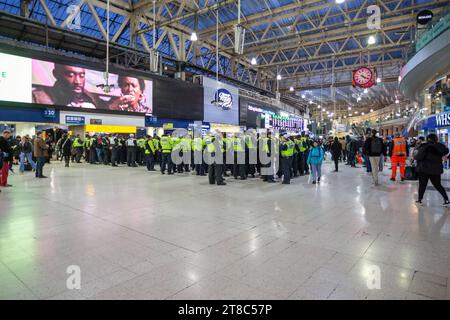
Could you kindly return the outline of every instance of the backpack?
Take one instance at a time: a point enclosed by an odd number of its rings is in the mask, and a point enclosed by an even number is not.
[[[375,137],[371,139],[371,153],[376,154],[381,154],[383,150],[383,143],[381,139]]]

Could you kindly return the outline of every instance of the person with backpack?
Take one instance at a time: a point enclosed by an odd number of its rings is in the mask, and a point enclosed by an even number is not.
[[[427,187],[428,181],[429,179],[435,188],[442,196],[444,198],[444,202],[443,206],[448,207],[450,203],[447,193],[441,183],[441,175],[443,172],[443,158],[449,154],[449,149],[443,144],[438,142],[438,138],[436,134],[429,134],[427,137],[426,142],[420,144],[415,153],[414,158],[417,162],[417,171],[419,178],[419,182],[418,199],[415,204],[421,205],[423,197]]]
[[[19,147],[20,155],[19,153],[20,163],[19,170],[21,174],[23,174],[25,170],[25,159],[34,171],[36,169],[36,165],[32,158],[33,147],[27,136],[22,136],[20,144],[19,142]]]
[[[374,128],[371,132],[371,137],[367,138],[364,145],[363,150],[364,155],[369,158],[373,180],[375,186],[379,185],[378,175],[379,169],[380,159],[383,154],[385,156],[387,151],[382,139],[377,136],[377,132]]]
[[[313,146],[309,151],[307,162],[308,165],[311,166],[312,184],[320,183],[321,173],[321,168],[323,160],[324,160],[325,152],[323,148],[320,144],[316,139],[313,143]]]

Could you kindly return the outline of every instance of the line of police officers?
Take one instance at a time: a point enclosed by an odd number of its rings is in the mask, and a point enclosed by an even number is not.
[[[155,171],[155,164],[159,163],[161,174],[170,174],[195,171],[196,175],[203,176],[208,175],[210,184],[225,185],[223,177],[229,176],[228,171],[237,179],[246,180],[248,176],[254,178],[257,172],[264,181],[271,183],[275,182],[274,174],[283,179],[282,184],[290,184],[290,178],[310,174],[307,163],[308,153],[313,141],[303,131],[301,135],[293,136],[283,135],[279,137],[273,136],[270,132],[262,135],[251,133],[229,135],[220,133],[192,136],[188,133],[183,136],[164,134],[161,138],[148,136],[136,139],[132,133],[127,137],[116,135],[98,135],[94,137],[87,135],[83,141],[78,134],[72,141],[72,161],[80,162],[84,152],[84,159],[91,164],[101,163],[115,167],[119,163],[134,167],[141,165],[146,165],[148,171]],[[273,162],[262,161],[261,155],[271,159],[280,159],[275,167],[276,171],[269,169],[274,168]],[[173,154],[179,155],[178,159],[172,159]]]

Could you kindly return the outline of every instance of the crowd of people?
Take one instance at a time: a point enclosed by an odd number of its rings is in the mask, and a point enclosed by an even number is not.
[[[441,184],[441,175],[443,171],[443,161],[447,159],[449,152],[448,148],[439,142],[437,136],[433,134],[423,137],[406,139],[398,133],[393,137],[379,137],[376,130],[368,131],[365,137],[329,137],[328,139],[312,138],[304,132],[296,135],[273,135],[269,132],[262,135],[256,133],[232,135],[217,133],[193,136],[189,133],[181,135],[174,135],[167,133],[160,137],[156,136],[136,137],[132,134],[126,136],[117,134],[74,136],[70,136],[66,133],[55,143],[43,139],[42,132],[38,132],[34,138],[27,136],[12,138],[11,133],[6,129],[0,139],[0,162],[2,166],[0,180],[0,187],[10,187],[7,181],[9,171],[13,172],[13,164],[19,165],[19,172],[23,174],[27,170],[34,170],[36,178],[46,178],[43,174],[43,165],[51,159],[54,149],[57,161],[64,161],[66,167],[83,161],[92,165],[101,164],[116,167],[123,165],[130,167],[145,166],[148,171],[156,171],[155,165],[159,165],[160,174],[192,173],[201,176],[208,176],[209,184],[226,185],[224,177],[232,176],[236,179],[255,178],[257,174],[265,182],[274,183],[277,175],[282,184],[290,184],[291,179],[300,176],[311,175],[311,184],[320,184],[323,162],[328,156],[334,163],[334,171],[338,173],[340,162],[356,169],[360,163],[372,176],[374,185],[379,186],[379,172],[383,172],[385,166],[389,164],[391,171],[390,180],[396,181],[399,166],[400,181],[408,180],[419,180],[419,189],[417,203],[421,204],[429,180],[441,194],[446,206],[450,203],[447,194]],[[263,162],[262,155],[270,159],[278,159],[271,163]],[[174,160],[174,154],[180,157]],[[215,159],[207,162],[208,158]]]

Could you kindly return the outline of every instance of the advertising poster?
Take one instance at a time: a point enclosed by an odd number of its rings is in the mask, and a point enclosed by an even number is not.
[[[32,59],[0,53],[0,100],[7,101],[27,103],[31,103],[32,101],[31,88],[32,74],[31,70],[32,64]]]
[[[108,79],[109,85],[113,85],[108,93],[104,91],[105,79],[103,72],[77,66],[61,64],[29,58],[0,53],[0,100],[5,101],[25,103],[33,103],[54,106],[87,109],[94,109],[152,114],[153,110],[153,81],[124,74],[119,75],[110,73]]]
[[[221,82],[217,82],[216,80],[203,77],[204,95],[204,121],[212,123],[226,124],[235,125],[239,125],[239,95],[238,88]]]

